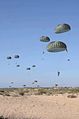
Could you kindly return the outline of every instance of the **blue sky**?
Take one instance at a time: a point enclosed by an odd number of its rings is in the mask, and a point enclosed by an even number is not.
[[[0,87],[7,87],[9,86],[11,81],[15,82],[14,83],[13,86],[17,87],[22,86],[24,83],[28,86],[32,86],[32,82],[35,80],[38,80],[38,84],[41,86],[54,86],[56,82],[57,83],[61,86],[79,86],[79,38],[78,40],[79,35],[78,31],[79,27],[79,1],[77,0],[58,0],[8,0],[1,0],[0,3]],[[40,42],[40,37],[44,35],[49,36],[51,40],[51,41],[56,40],[60,40],[66,43],[68,48],[68,54],[67,52],[51,53],[47,52],[46,47],[48,43],[44,43]],[[61,24],[59,23],[66,23],[70,24],[71,28],[71,31],[61,34],[56,34],[55,35],[54,30],[57,24]],[[21,58],[17,59],[14,59],[14,54],[19,54]],[[8,56],[12,56],[12,60],[7,60],[6,57]],[[31,67],[31,71],[27,71],[26,69],[27,67]],[[57,71],[61,72],[59,78],[57,75]],[[19,68],[16,67],[16,63],[21,65],[20,66]],[[42,50],[46,51],[44,55],[42,55]],[[33,63],[34,65],[35,63],[36,67],[37,68],[32,68]],[[68,58],[70,58],[70,62],[67,61]]]

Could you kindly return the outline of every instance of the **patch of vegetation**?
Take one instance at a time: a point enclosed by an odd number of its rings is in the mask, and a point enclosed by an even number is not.
[[[22,96],[26,94],[33,95],[44,95],[42,94],[46,95],[50,95],[48,96],[52,95],[63,94],[67,93],[70,94],[79,94],[79,88],[65,87],[53,87],[49,88],[51,87],[45,88],[40,88],[42,87],[38,88],[34,87],[36,88],[4,88],[2,89],[1,87],[0,91],[0,95],[6,96],[10,96],[11,94],[11,96],[18,95],[16,96],[21,95]]]
[[[24,96],[25,92],[24,94],[24,91],[20,91],[19,94],[19,95]]]
[[[5,118],[3,117],[5,116],[0,116],[0,119],[8,119],[7,117]]]
[[[39,90],[38,88],[38,95],[40,95],[47,94],[47,90],[45,89],[40,88]]]
[[[69,95],[66,97],[71,98],[77,98],[77,95],[75,95],[71,94],[73,95]]]

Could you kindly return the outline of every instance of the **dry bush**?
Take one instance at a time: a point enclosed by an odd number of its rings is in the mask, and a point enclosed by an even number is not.
[[[4,117],[2,116],[0,116],[0,119],[4,119]]]
[[[0,91],[0,95],[3,95],[2,91],[1,93]]]
[[[42,89],[38,89],[38,95],[46,94],[47,92],[47,90],[40,88]]]
[[[0,92],[6,92],[4,90],[0,90]]]
[[[77,95],[75,95],[71,94],[73,95],[69,95],[66,97],[71,98],[77,98]]]
[[[6,91],[4,92],[0,92],[0,95],[6,96],[10,96],[10,93]]]
[[[29,92],[28,88],[26,91],[25,89],[25,93],[29,93]]]
[[[6,93],[5,92],[4,96],[10,96],[10,94]]]
[[[19,94],[19,95],[24,96],[24,91],[20,91]]]
[[[24,96],[25,92],[24,91],[20,89],[19,92],[18,90],[19,95]]]
[[[0,119],[9,119],[7,117],[5,118],[4,116],[0,116]]]
[[[19,118],[12,117],[8,117],[0,116],[0,119],[17,119]],[[24,119],[38,119],[36,118],[29,117],[27,118],[21,118]]]
[[[5,96],[10,96],[10,92],[8,91],[6,91],[2,94]]]

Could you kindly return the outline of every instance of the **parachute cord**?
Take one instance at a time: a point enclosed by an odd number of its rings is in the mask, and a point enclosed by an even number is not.
[[[66,49],[67,54],[68,52],[67,47]]]

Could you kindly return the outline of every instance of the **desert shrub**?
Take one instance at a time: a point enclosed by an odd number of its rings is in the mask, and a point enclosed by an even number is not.
[[[25,92],[24,91],[20,91],[19,94],[19,95],[24,96]]]
[[[25,89],[25,93],[29,93],[29,92],[28,88],[26,91]]]
[[[6,92],[4,90],[0,90],[0,92]]]
[[[0,92],[0,95],[2,95],[4,94]]]
[[[38,95],[46,94],[47,92],[47,90],[40,88],[42,89],[38,89]]]
[[[75,95],[69,95],[66,97],[71,98],[77,98],[77,96]]]
[[[2,116],[0,116],[0,119],[4,119],[4,117]]]
[[[4,95],[5,96],[10,96],[9,92],[5,92]]]
[[[24,92],[19,92],[19,95],[24,96]]]
[[[3,117],[5,116],[0,116],[0,119],[8,119],[7,117],[5,118]]]

